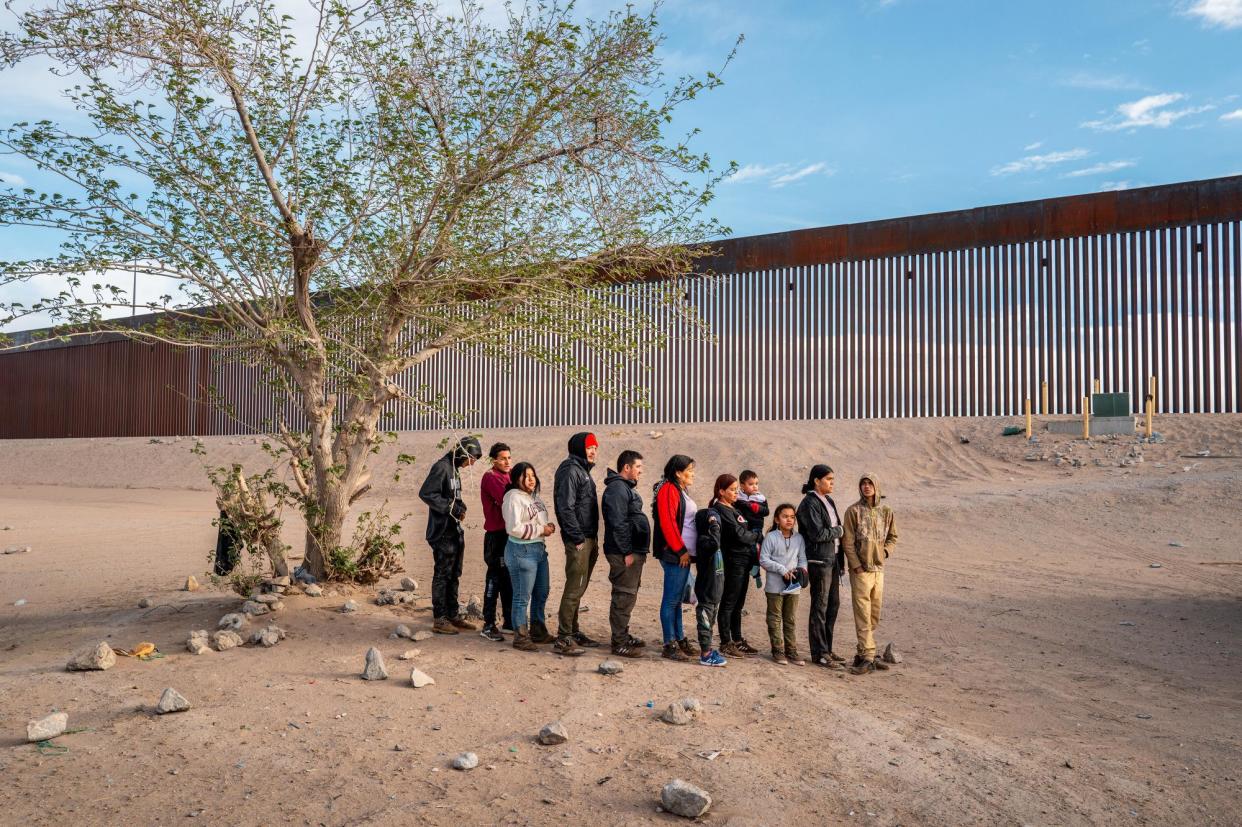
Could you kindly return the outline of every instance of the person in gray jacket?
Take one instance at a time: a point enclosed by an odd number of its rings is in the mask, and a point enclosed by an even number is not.
[[[792,504],[785,503],[778,506],[774,513],[772,528],[764,538],[760,551],[760,567],[766,571],[765,594],[767,601],[767,624],[773,660],[780,665],[791,663],[805,665],[798,653],[796,643],[796,613],[802,578],[806,575],[808,562],[803,536],[795,531],[796,522],[795,509]]]

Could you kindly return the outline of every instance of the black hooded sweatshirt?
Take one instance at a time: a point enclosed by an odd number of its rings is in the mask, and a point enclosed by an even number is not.
[[[427,541],[434,541],[453,531],[460,530],[460,522],[466,512],[466,506],[461,496],[461,484],[459,470],[470,457],[479,458],[481,451],[478,441],[472,437],[465,437],[451,450],[433,464],[419,492],[419,497],[428,507]]]
[[[571,436],[568,446],[569,455],[556,470],[554,481],[554,509],[564,540],[570,544],[577,545],[588,539],[598,539],[599,521],[600,516],[596,485],[590,474],[593,464],[586,459],[586,440],[590,433],[582,432]]]
[[[648,554],[650,542],[650,524],[643,509],[641,497],[636,490],[636,483],[609,469],[605,481],[605,489],[602,499],[602,514],[604,525],[604,538],[603,549],[605,554],[622,555],[632,554],[641,555]]]

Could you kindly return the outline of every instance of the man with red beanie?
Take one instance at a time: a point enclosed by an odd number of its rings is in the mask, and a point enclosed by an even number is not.
[[[559,654],[576,656],[585,653],[583,647],[598,647],[600,643],[584,635],[579,626],[579,607],[598,557],[598,534],[600,513],[595,482],[590,475],[599,446],[595,434],[582,432],[573,435],[568,442],[569,455],[556,470],[554,481],[554,509],[565,547],[565,584],[558,615],[558,635],[554,647]]]

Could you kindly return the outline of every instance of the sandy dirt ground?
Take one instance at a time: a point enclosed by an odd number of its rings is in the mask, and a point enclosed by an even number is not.
[[[1242,416],[1165,416],[1156,423],[1165,443],[1137,445],[1133,436],[1083,443],[1042,433],[1038,444],[1000,436],[1000,419],[732,424],[597,429],[608,462],[625,446],[644,452],[650,469],[678,451],[698,458],[700,500],[717,473],[753,466],[772,502],[793,501],[811,463],[835,466],[841,507],[853,502],[860,471],[876,472],[897,515],[902,540],[887,569],[885,615],[877,638],[897,643],[906,661],[887,673],[856,677],[815,667],[778,667],[764,656],[711,669],[659,659],[656,647],[612,678],[595,673],[604,650],[573,659],[521,653],[470,634],[413,642],[388,638],[397,623],[430,628],[429,601],[398,607],[375,606],[373,588],[352,592],[360,611],[340,614],[345,593],[290,597],[274,619],[289,635],[279,646],[190,655],[185,637],[241,605],[228,591],[178,591],[188,574],[203,576],[214,541],[213,502],[189,439],[0,442],[0,539],[0,547],[30,544],[31,552],[0,557],[0,821],[7,824],[354,824],[657,824],[681,821],[657,810],[660,787],[677,776],[704,787],[715,799],[705,823],[736,825],[785,824],[1238,824],[1242,804]],[[407,571],[429,589],[432,562],[422,538],[425,515],[414,494],[443,434],[407,434],[379,458],[376,480],[391,473],[398,450],[418,455],[417,469],[377,488],[358,505],[411,513],[404,531]],[[121,648],[152,640],[167,657],[147,662],[123,658],[108,672],[70,673],[64,667],[73,650],[101,639]],[[508,442],[550,480],[570,432],[535,429],[484,434]],[[25,743],[25,722],[54,710],[68,711],[72,733],[55,740],[68,751],[50,756]],[[634,631],[657,642],[660,567],[649,565],[634,616]],[[462,597],[482,592],[481,514],[471,510]],[[586,595],[585,630],[606,639],[608,587],[602,564]],[[258,463],[261,452],[250,437],[206,439],[213,460]],[[700,698],[705,714],[689,726],[669,726],[655,714],[683,695]],[[360,680],[364,651],[379,646],[393,677],[377,683]],[[157,717],[152,706],[169,685],[191,700],[190,711]],[[415,690],[399,653],[412,647],[436,685]],[[765,642],[761,597],[752,590],[744,623],[750,641]],[[570,731],[568,744],[545,748],[534,739],[542,725],[557,719]],[[834,648],[851,654],[854,635],[845,589]],[[563,554],[553,542],[551,614],[561,591]],[[467,749],[480,757],[478,769],[454,772],[448,762]],[[479,467],[466,476],[470,503],[476,503]],[[288,540],[300,548],[298,522],[289,519]],[[798,633],[806,651],[804,597]]]

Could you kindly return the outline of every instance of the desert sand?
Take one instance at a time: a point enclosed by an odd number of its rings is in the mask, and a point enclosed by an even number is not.
[[[757,423],[595,429],[603,444],[596,479],[623,447],[643,451],[649,470],[640,491],[649,499],[655,469],[674,451],[698,458],[700,501],[717,473],[754,467],[770,501],[793,501],[810,465],[824,460],[836,468],[840,506],[853,502],[860,472],[876,472],[898,519],[901,541],[888,567],[880,645],[894,641],[905,661],[888,672],[856,677],[811,666],[779,667],[763,656],[711,670],[658,658],[660,567],[647,566],[633,629],[654,645],[616,677],[597,674],[603,648],[576,659],[521,653],[471,634],[413,642],[388,638],[398,623],[430,628],[429,600],[398,607],[374,605],[374,589],[329,588],[324,597],[292,596],[273,620],[289,634],[278,646],[191,655],[184,646],[190,630],[211,628],[242,601],[223,590],[180,591],[187,574],[204,581],[214,540],[214,503],[188,438],[0,442],[0,538],[0,547],[30,545],[30,552],[0,557],[0,821],[9,824],[300,824],[669,824],[682,820],[657,810],[660,787],[674,777],[698,784],[715,798],[706,824],[789,824],[1237,824],[1242,816],[1242,416],[1159,416],[1164,443],[1137,445],[1134,436],[1081,442],[1040,432],[1038,444],[998,434],[1007,421],[992,419]],[[416,490],[444,434],[403,434],[378,460],[375,489],[358,505],[407,513],[406,570],[429,593],[431,566]],[[72,673],[64,665],[75,649],[102,640],[120,648],[151,640],[166,657],[144,662],[122,657],[108,672]],[[537,465],[549,485],[570,430],[488,432]],[[482,591],[478,465],[466,475],[471,514],[462,598]],[[72,732],[54,741],[68,751],[45,755],[25,740],[26,721],[66,710]],[[608,587],[602,560],[584,602],[586,632],[606,639]],[[213,462],[261,462],[255,438],[204,439]],[[687,727],[656,720],[670,700],[698,697],[705,713]],[[745,628],[751,642],[766,642],[759,592],[750,591]],[[186,712],[156,717],[152,708],[170,685],[191,701]],[[845,588],[834,648],[852,655],[854,634]],[[365,651],[380,648],[392,678],[361,681]],[[548,748],[535,742],[540,726],[558,719],[568,728],[569,742]],[[562,552],[553,541],[551,614],[562,589]],[[417,468],[390,482],[397,451],[417,454]],[[480,756],[476,770],[457,772],[448,763],[464,750]],[[417,690],[408,681],[412,664],[436,679]],[[299,521],[289,514],[288,541],[300,549]],[[338,612],[348,597],[360,603],[353,615]],[[804,596],[799,645],[806,652]]]

